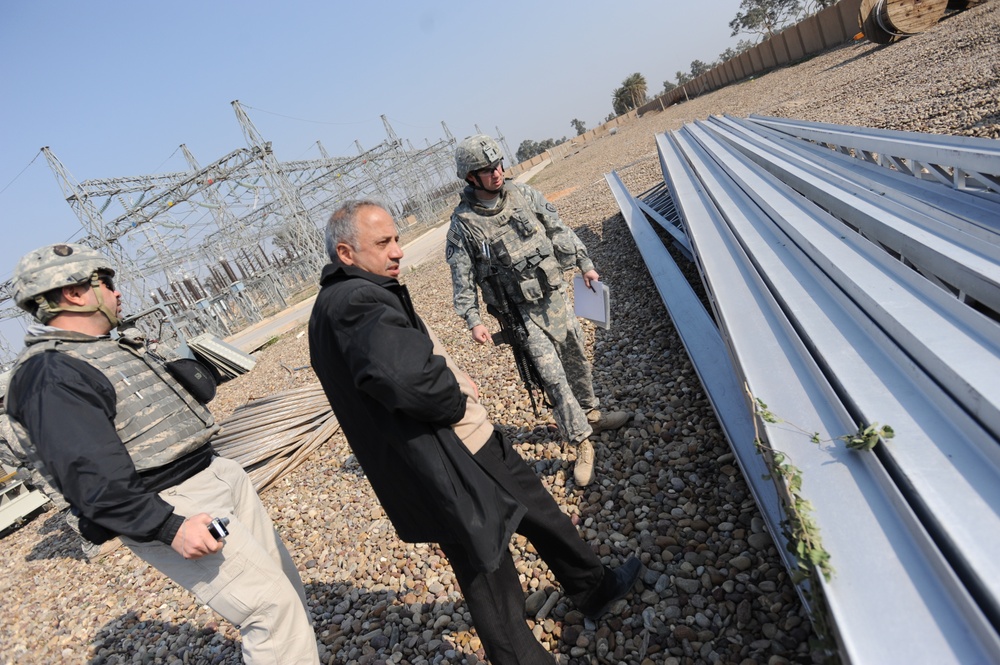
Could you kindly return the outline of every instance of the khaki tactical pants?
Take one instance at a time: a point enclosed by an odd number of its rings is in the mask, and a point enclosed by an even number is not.
[[[195,560],[186,560],[169,546],[157,541],[142,543],[123,537],[123,542],[139,557],[194,594],[202,602],[240,628],[244,661],[247,665],[319,664],[316,639],[308,613],[302,582],[291,558],[275,529],[248,476],[237,462],[219,457],[206,469],[181,484],[160,493],[161,497],[176,508],[177,514],[187,517],[204,512],[214,517],[229,517],[229,534],[221,551]]]

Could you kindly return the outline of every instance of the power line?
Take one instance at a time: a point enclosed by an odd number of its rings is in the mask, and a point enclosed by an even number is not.
[[[418,129],[437,129],[435,128],[429,127],[421,125],[416,125],[404,122],[399,120],[395,118],[389,118],[394,123]]]
[[[3,194],[14,182],[18,180],[23,173],[36,161],[41,152],[39,150],[29,164],[24,167],[9,183],[0,190],[0,194]]]
[[[298,121],[316,124],[341,126],[365,124],[371,121],[337,122],[323,121],[300,118],[269,111],[244,104],[245,108],[254,110],[263,113],[275,116]]]

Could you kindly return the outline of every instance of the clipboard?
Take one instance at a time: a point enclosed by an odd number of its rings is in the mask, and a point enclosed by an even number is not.
[[[610,295],[609,288],[601,281],[591,281],[592,288],[588,288],[585,284],[582,276],[576,275],[573,280],[574,296],[574,309],[577,317],[584,318],[591,321],[596,325],[605,329],[610,329]]]

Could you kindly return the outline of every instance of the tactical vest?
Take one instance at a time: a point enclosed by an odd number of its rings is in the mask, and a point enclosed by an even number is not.
[[[83,361],[102,372],[114,388],[117,396],[115,428],[138,472],[160,468],[204,446],[219,430],[210,411],[192,397],[169,373],[161,364],[146,354],[141,342],[121,338],[114,340],[93,337],[67,331],[59,331],[26,338],[26,347],[17,360],[11,374],[12,381],[20,367],[31,357],[46,352],[60,352]],[[53,479],[40,459],[23,426],[14,419],[9,420],[22,447],[36,469],[53,485]]]
[[[496,306],[500,303],[486,279],[495,274],[514,303],[536,302],[563,285],[563,271],[556,257],[552,243],[534,212],[530,202],[516,186],[504,186],[504,198],[496,209],[473,208],[464,198],[454,213],[461,221],[463,240],[475,266],[476,278],[486,303]]]

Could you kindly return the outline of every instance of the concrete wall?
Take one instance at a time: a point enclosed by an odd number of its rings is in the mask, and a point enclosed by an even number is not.
[[[760,43],[731,60],[721,64],[708,72],[652,100],[638,109],[639,115],[652,111],[656,111],[678,102],[766,72],[772,69],[799,61],[809,56],[850,41],[860,29],[858,22],[861,0],[842,0],[837,3]]]
[[[580,150],[590,141],[609,135],[614,128],[625,124],[647,112],[658,112],[671,105],[795,62],[851,40],[860,29],[858,22],[861,0],[841,0],[835,4],[766,40],[683,85],[659,96],[635,110],[618,117],[537,156],[528,161],[514,165],[506,170],[508,177],[515,177],[546,160],[562,159]]]

